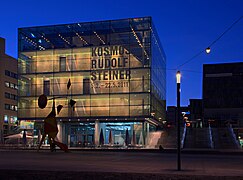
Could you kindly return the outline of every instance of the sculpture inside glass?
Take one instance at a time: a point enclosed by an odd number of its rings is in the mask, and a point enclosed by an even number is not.
[[[47,135],[48,135],[48,139],[50,144],[50,148],[52,152],[55,151],[55,147],[56,145],[65,152],[68,152],[68,146],[58,141],[56,137],[58,133],[57,121],[56,116],[56,110],[57,108],[57,113],[59,114],[63,106],[61,105],[55,106],[55,99],[59,98],[61,97],[52,97],[54,98],[47,99],[46,95],[44,94],[43,94],[39,96],[38,100],[38,104],[39,108],[43,109],[46,107],[47,103],[48,100],[50,100],[54,101],[53,102],[52,109],[48,116],[44,119],[44,129],[41,141],[40,142],[38,148],[38,152],[40,148]],[[73,106],[75,105],[76,101],[75,101],[72,99],[70,99],[69,104],[73,109],[74,110]],[[70,78],[67,84],[67,93],[71,85],[71,83]]]

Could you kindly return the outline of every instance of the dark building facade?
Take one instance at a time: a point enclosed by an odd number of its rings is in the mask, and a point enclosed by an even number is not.
[[[167,107],[166,116],[166,123],[170,126],[174,126],[176,125],[177,117],[177,107],[175,106],[169,106]],[[181,108],[180,106],[181,119],[183,119],[183,122],[180,124],[183,125],[187,118],[188,119],[190,115],[190,110],[188,106],[182,106]]]
[[[197,127],[202,127],[203,125],[203,110],[202,99],[189,99],[190,104],[189,105],[190,117],[190,121],[192,125],[192,126]]]
[[[3,137],[12,133],[15,128],[17,128],[17,98],[18,100],[17,93],[17,88],[18,90],[17,81],[17,60],[14,58],[6,54],[5,49],[5,39],[0,37],[0,82],[1,86],[0,93],[0,143],[3,141]]]
[[[221,127],[231,123],[235,127],[243,127],[243,63],[225,63],[223,64],[205,64],[203,67],[203,96],[204,120],[205,124],[209,123],[213,126]]]
[[[104,142],[108,143],[110,133],[115,144],[124,144],[126,129],[130,135],[135,137],[136,142],[145,145],[150,132],[155,130],[165,118],[166,78],[165,67],[166,69],[166,59],[151,17],[145,17],[143,18],[134,18],[117,20],[59,25],[36,27],[20,28],[18,32],[19,36],[19,61],[18,65],[19,81],[19,105],[18,116],[20,121],[20,125],[27,129],[34,131],[35,137],[42,124],[43,119],[51,110],[52,102],[48,101],[47,107],[43,109],[38,108],[37,101],[38,97],[42,94],[46,95],[48,99],[58,97],[55,104],[64,104],[62,111],[57,115],[59,130],[58,138],[69,145],[75,147],[84,144],[99,145],[99,136],[103,131],[104,137]],[[76,100],[75,110],[68,105],[68,99],[72,99]],[[66,85],[70,78],[71,86],[67,93]]]
[[[166,121],[169,126],[173,125],[174,127],[176,124],[177,112],[176,114],[177,110],[176,106],[167,106],[166,117]]]

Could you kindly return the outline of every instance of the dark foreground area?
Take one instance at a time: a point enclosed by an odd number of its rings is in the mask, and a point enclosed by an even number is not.
[[[53,153],[43,150],[39,152],[26,150],[0,150],[0,179],[9,179],[13,180],[18,179],[88,179],[95,180],[106,179],[125,180],[130,179],[134,180],[138,179],[142,180],[167,179],[196,179],[200,180],[209,179],[243,179],[243,168],[242,164],[243,160],[243,155],[228,154],[230,153],[224,154],[182,154],[182,171],[176,171],[177,163],[176,153],[133,152],[87,151],[74,151],[70,153],[65,153],[58,151]]]
[[[23,171],[15,170],[0,170],[1,179],[11,180],[15,180],[21,179],[30,180],[34,179],[39,180],[43,180],[48,179],[46,180],[61,179],[79,179],[83,180],[87,179],[90,180],[121,180],[180,180],[192,179],[199,180],[227,180],[242,179],[243,177],[239,176],[219,176],[197,175],[193,175],[171,174],[166,174],[144,173],[135,173],[101,172],[72,172],[44,171],[40,171],[32,170],[34,171],[21,170]]]

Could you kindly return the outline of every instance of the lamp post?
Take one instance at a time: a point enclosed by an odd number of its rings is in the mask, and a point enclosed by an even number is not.
[[[180,130],[180,86],[181,76],[180,71],[177,71],[176,77],[177,79],[177,170],[180,171],[181,169],[181,156],[180,158],[181,152],[181,145]]]
[[[208,55],[211,51],[211,48],[209,47],[207,48],[205,49],[207,50],[205,50]]]

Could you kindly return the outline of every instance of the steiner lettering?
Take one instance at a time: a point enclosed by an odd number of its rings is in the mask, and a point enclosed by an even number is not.
[[[128,80],[131,79],[130,72],[131,71],[126,69],[124,70],[103,70],[91,71],[91,80],[95,81],[96,80],[115,80],[124,79]]]

